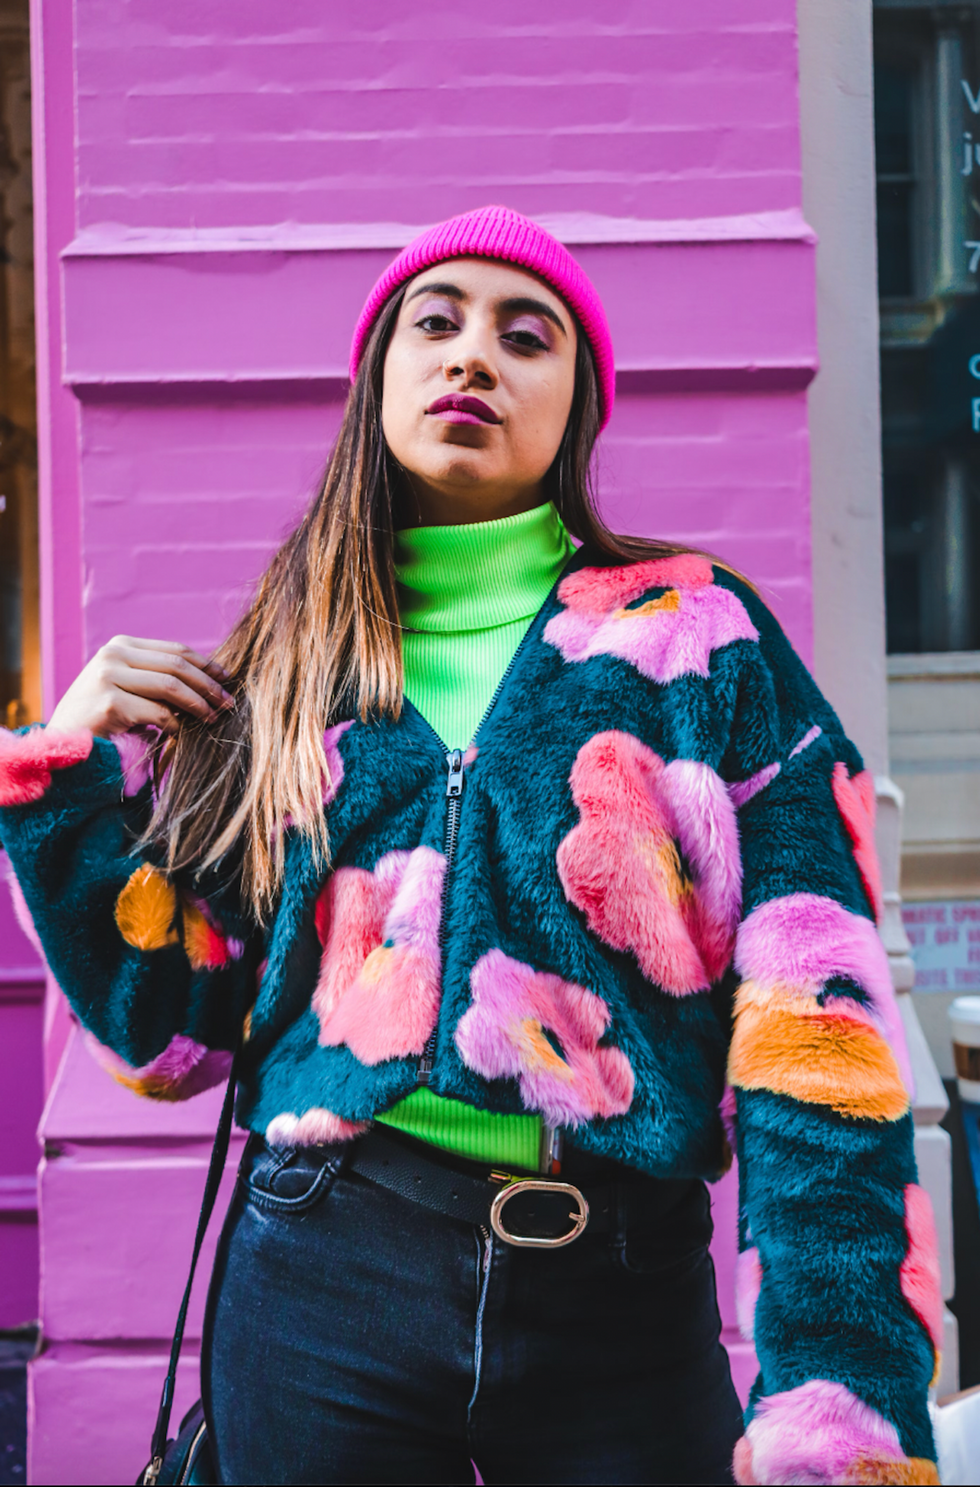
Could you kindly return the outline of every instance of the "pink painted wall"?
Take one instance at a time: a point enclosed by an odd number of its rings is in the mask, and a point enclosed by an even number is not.
[[[606,511],[621,528],[696,541],[716,549],[757,578],[807,656],[811,625],[806,387],[815,366],[813,241],[800,215],[794,0],[566,1],[465,8],[387,0],[358,4],[129,0],[34,0],[39,333],[47,696],[56,697],[83,657],[116,631],[178,635],[204,648],[219,638],[274,545],[307,500],[340,410],[352,320],[377,271],[417,226],[486,201],[504,201],[548,221],[582,259],[605,297],[618,353],[619,399],[601,454]],[[41,1190],[43,1356],[31,1367],[31,1473],[33,1482],[130,1482],[143,1457],[217,1104],[212,1096],[159,1111],[108,1082],[82,1051],[55,999],[48,1004],[48,1099]],[[731,1297],[732,1183],[717,1193],[719,1292],[739,1383],[747,1383],[752,1354],[736,1337]]]
[[[43,1103],[42,1032],[44,973],[38,957],[15,921],[9,894],[0,886],[0,1278],[0,1329],[11,1329],[35,1322],[38,1314],[38,1251],[36,1178],[37,1154],[35,1131]],[[6,876],[6,857],[0,852],[0,885]]]

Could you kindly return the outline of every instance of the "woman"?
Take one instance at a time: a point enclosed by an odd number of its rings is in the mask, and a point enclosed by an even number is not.
[[[462,1482],[477,1464],[486,1482],[711,1482],[756,1482],[937,1482],[926,1402],[941,1319],[931,1213],[916,1179],[901,1030],[874,918],[881,903],[872,836],[873,788],[836,718],[750,584],[696,552],[609,534],[590,500],[589,461],[614,395],[612,347],[601,303],[580,267],[549,234],[514,212],[489,207],[425,232],[394,261],[370,295],[354,335],[351,393],[320,496],[269,567],[252,606],[211,662],[176,644],[117,637],[86,666],[43,730],[5,737],[0,831],[57,978],[121,1080],[146,1094],[179,1099],[219,1080],[242,1039],[239,1121],[252,1132],[211,1284],[204,1396],[224,1482]],[[736,1142],[741,1184],[740,1312],[762,1366],[743,1429],[718,1331],[706,1187],[729,1163]]]

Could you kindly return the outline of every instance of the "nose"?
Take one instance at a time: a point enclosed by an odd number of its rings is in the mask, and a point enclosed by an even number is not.
[[[443,363],[443,372],[446,380],[461,390],[472,387],[491,390],[497,386],[499,379],[492,352],[483,333],[468,330],[454,343],[452,356]]]

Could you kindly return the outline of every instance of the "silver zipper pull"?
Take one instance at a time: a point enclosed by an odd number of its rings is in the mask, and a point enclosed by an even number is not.
[[[461,750],[455,748],[447,757],[448,768],[447,797],[456,799],[462,795],[463,785],[463,755]]]

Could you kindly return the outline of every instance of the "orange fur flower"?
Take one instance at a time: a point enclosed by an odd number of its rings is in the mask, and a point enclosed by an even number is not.
[[[153,950],[178,941],[174,923],[177,907],[176,892],[167,878],[149,864],[143,864],[131,876],[119,895],[115,909],[115,919],[123,939],[129,944],[141,950]]]
[[[884,1039],[869,1023],[837,1011],[826,1011],[813,998],[780,1005],[775,997],[761,1006],[754,998],[755,988],[743,988],[750,996],[739,995],[729,1059],[729,1081],[745,1089],[767,1089],[805,1102],[826,1105],[847,1117],[897,1121],[908,1110],[908,1098],[895,1058]]]

